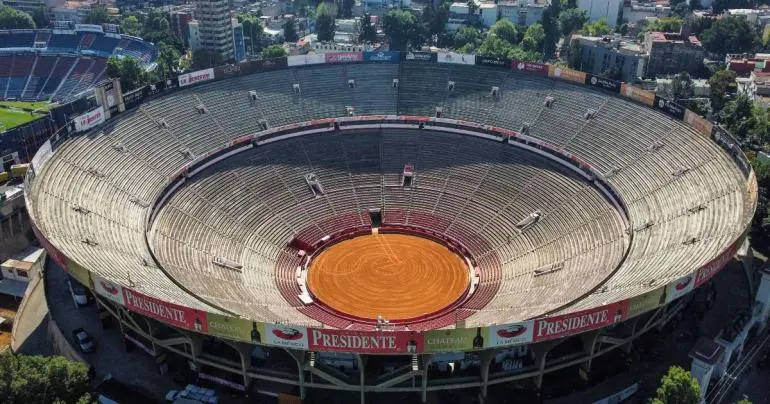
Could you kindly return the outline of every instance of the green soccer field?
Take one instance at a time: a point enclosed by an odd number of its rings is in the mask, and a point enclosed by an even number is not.
[[[46,102],[34,102],[12,101],[0,101],[0,132],[7,130],[35,119],[46,114],[49,108],[50,104]],[[23,109],[32,110],[38,112],[32,112],[26,111]]]

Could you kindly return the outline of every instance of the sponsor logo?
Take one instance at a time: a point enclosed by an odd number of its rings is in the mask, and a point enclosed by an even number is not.
[[[525,333],[528,329],[526,326],[518,324],[512,324],[514,325],[509,325],[497,331],[497,335],[502,338],[507,339],[515,338]]]
[[[223,69],[223,73],[226,74],[233,74],[237,73],[241,71],[241,69],[240,65],[226,65]]]
[[[596,76],[594,76],[590,78],[592,86],[593,85],[596,85],[598,80]]]
[[[104,291],[110,294],[110,295],[117,296],[119,290],[116,285],[106,280],[102,279],[99,282],[99,283]]]
[[[675,285],[675,290],[680,291],[684,289],[689,285],[692,280],[692,276],[687,276],[687,277],[680,281]]]
[[[499,66],[506,66],[509,62],[510,61],[494,58],[484,57],[480,57],[479,59],[479,63],[481,64]]]
[[[539,321],[536,333],[537,339],[560,336],[564,334],[570,334],[581,330],[598,327],[609,322],[609,310],[605,308],[599,311],[552,321],[547,319]]]
[[[210,80],[214,78],[214,73],[213,69],[208,69],[189,73],[179,76],[178,80],[179,82],[179,86],[186,86]]]
[[[301,331],[293,328],[277,326],[272,330],[273,335],[282,340],[289,341],[295,341],[302,338],[304,335]]]
[[[384,52],[377,52],[379,53],[371,54],[369,57],[370,60],[377,61],[390,61],[392,58],[392,56],[388,54],[387,56]]]
[[[397,340],[395,335],[388,333],[365,335],[333,334],[325,333],[320,330],[312,330],[311,335],[311,345],[324,348],[334,348],[355,350],[392,351],[398,350]]]
[[[181,309],[172,307],[149,299],[145,297],[137,295],[128,289],[125,289],[126,304],[132,307],[151,314],[159,318],[169,320],[177,323],[186,324],[185,311]]]

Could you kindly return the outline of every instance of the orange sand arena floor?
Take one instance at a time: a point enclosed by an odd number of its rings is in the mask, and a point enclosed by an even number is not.
[[[469,270],[464,260],[443,245],[425,238],[401,234],[382,234],[361,236],[334,244],[320,253],[313,261],[308,272],[307,284],[310,291],[319,301],[337,311],[360,318],[375,319],[380,315],[387,320],[411,319],[440,311],[458,300],[466,291],[469,284]]]

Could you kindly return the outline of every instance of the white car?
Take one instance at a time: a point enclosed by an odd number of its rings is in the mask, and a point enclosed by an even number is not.
[[[72,333],[74,342],[83,353],[90,353],[94,351],[95,347],[94,342],[89,334],[82,328],[76,328]]]

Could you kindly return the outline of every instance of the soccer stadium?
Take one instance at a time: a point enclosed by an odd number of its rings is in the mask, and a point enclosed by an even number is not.
[[[27,174],[26,199],[34,231],[53,262],[96,294],[103,324],[117,322],[127,344],[154,356],[161,372],[183,372],[239,392],[267,390],[311,398],[333,393],[352,402],[448,402],[447,394],[484,400],[497,388],[516,389],[522,401],[556,389],[565,378],[589,378],[595,368],[614,366],[608,358],[630,352],[637,338],[666,323],[716,275],[742,245],[756,206],[757,182],[743,152],[727,132],[681,106],[631,86],[562,67],[441,52],[332,52],[247,62],[187,74],[124,94],[112,85],[96,88],[97,98],[117,100],[76,118],[38,151]]]

